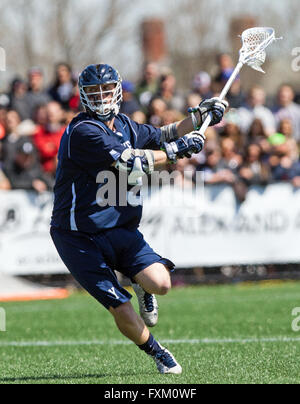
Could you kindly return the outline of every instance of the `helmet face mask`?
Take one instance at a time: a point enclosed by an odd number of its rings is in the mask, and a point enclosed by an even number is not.
[[[113,119],[119,112],[122,99],[122,81],[118,72],[110,66],[106,65],[90,65],[80,74],[79,83],[80,96],[82,104],[86,110],[86,111],[97,115],[98,119],[104,122]]]

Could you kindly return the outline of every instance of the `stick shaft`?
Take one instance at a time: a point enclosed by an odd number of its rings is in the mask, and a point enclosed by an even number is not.
[[[236,67],[234,71],[226,84],[219,98],[222,100],[224,100],[230,89],[233,83],[240,72],[243,66],[243,62],[239,62]]]
[[[233,83],[240,72],[243,66],[243,62],[239,62],[236,67],[221,93],[219,97],[222,100],[224,100],[230,89]],[[202,126],[200,130],[201,135],[205,135],[205,133],[212,119],[211,116],[208,116]]]

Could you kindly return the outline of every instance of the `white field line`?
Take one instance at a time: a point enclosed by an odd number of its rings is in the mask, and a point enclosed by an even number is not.
[[[240,338],[215,339],[211,339],[207,338],[203,339],[164,339],[160,340],[161,343],[166,344],[238,344],[261,343],[279,342],[284,343],[296,342],[300,342],[300,337],[285,337],[280,336],[276,337],[250,338],[238,339]],[[100,345],[128,345],[133,344],[129,341],[123,340],[112,340],[108,341],[102,340],[81,341],[71,340],[62,340],[60,341],[0,341],[0,348],[9,347],[46,347],[69,346],[77,346]]]

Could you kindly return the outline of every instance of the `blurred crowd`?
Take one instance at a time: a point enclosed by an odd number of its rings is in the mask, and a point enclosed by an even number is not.
[[[296,187],[300,187],[300,163],[299,159],[300,131],[300,98],[290,84],[283,84],[274,90],[274,97],[268,97],[262,87],[256,85],[246,93],[239,76],[234,83],[227,97],[230,107],[223,121],[215,127],[208,130],[205,151],[191,159],[183,159],[168,169],[176,171],[176,183],[188,182],[192,185],[197,171],[203,171],[206,184],[228,184],[233,186],[239,199],[243,201],[250,185],[264,185],[278,181],[290,182]],[[17,77],[10,83],[7,93],[0,94],[0,190],[16,189],[34,190],[40,193],[52,189],[54,184],[58,149],[63,132],[69,123],[81,110],[76,76],[69,65],[61,62],[55,68],[55,78],[49,88],[46,86],[43,70],[38,67],[31,68],[26,78]],[[148,123],[157,127],[173,123],[187,116],[188,108],[198,105],[203,99],[218,95],[234,69],[233,61],[228,54],[218,55],[217,66],[217,73],[213,76],[204,71],[196,72],[185,92],[178,90],[176,77],[170,68],[157,66],[154,62],[143,65],[140,81],[134,82],[123,79],[123,101],[120,111],[139,123]],[[188,171],[190,176],[182,175]]]

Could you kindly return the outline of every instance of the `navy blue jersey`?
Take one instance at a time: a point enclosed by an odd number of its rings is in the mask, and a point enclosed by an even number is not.
[[[94,234],[102,230],[123,227],[129,229],[136,229],[139,225],[142,213],[142,206],[118,206],[118,191],[116,192],[117,198],[116,206],[101,207],[97,202],[97,192],[102,185],[96,182],[98,174],[104,171],[112,171],[116,176],[116,185],[118,189],[118,171],[112,165],[121,155],[126,148],[160,150],[161,130],[148,125],[141,125],[134,122],[121,113],[115,119],[115,132],[111,131],[100,121],[84,113],[82,113],[75,117],[66,130],[61,141],[58,157],[58,164],[56,178],[56,184],[54,189],[55,199],[51,225],[62,229]]]

